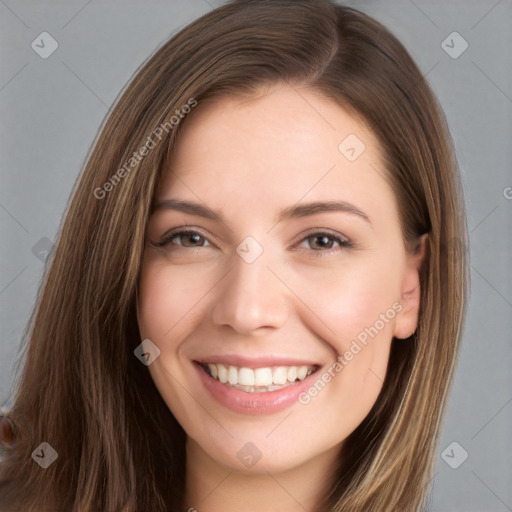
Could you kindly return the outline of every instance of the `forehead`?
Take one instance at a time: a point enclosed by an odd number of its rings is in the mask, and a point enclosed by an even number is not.
[[[169,195],[203,201],[209,205],[235,211],[236,207],[261,212],[262,207],[279,209],[294,202],[333,199],[357,200],[377,211],[394,213],[394,195],[386,180],[378,140],[364,124],[332,100],[311,89],[283,86],[268,90],[250,99],[226,97],[200,104],[184,121],[173,152],[166,166],[157,194],[157,200],[166,199]]]

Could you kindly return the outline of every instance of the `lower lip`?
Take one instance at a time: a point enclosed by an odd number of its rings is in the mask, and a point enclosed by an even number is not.
[[[207,374],[203,367],[198,363],[194,363],[204,386],[213,396],[219,403],[235,412],[243,414],[254,415],[272,414],[283,410],[297,402],[300,394],[308,389],[312,384],[318,370],[308,376],[302,381],[297,382],[279,390],[267,392],[247,392],[222,383]]]

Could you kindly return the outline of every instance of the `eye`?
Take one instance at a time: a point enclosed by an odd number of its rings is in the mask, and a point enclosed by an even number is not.
[[[316,232],[310,234],[301,241],[301,243],[307,242],[310,249],[318,253],[336,253],[348,248],[352,247],[352,245],[347,239],[332,233],[324,231]],[[315,256],[323,256],[323,254],[315,254]],[[339,248],[333,248],[337,244]]]
[[[346,239],[336,234],[325,231],[318,231],[310,234],[301,240],[300,244],[307,243],[310,250],[314,256],[322,256],[326,253],[330,254],[339,252],[347,248],[352,247],[352,244]],[[162,247],[170,245],[175,246],[169,249],[172,250],[190,249],[207,247],[212,245],[207,238],[197,231],[189,229],[178,229],[165,234],[159,242],[151,242],[155,247]]]
[[[199,248],[204,247],[203,243],[208,241],[200,232],[186,229],[188,230],[180,230],[174,231],[163,236],[160,241],[152,244],[158,247],[163,247],[170,244],[177,245],[178,247],[191,248]],[[182,243],[175,243],[174,240],[180,240]]]

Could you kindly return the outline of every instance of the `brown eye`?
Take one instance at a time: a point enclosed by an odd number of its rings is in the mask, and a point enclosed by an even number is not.
[[[177,238],[182,240],[181,246],[189,247],[195,247],[198,243],[200,247],[205,240],[205,238],[201,235],[197,233],[190,232],[192,233],[185,233],[175,234],[172,238]]]
[[[191,248],[196,248],[205,247],[204,243],[207,242],[207,239],[197,231],[187,230],[183,230],[179,231],[175,231],[163,236],[161,240],[153,245],[159,247],[163,247],[169,245],[173,245],[178,247]],[[180,242],[175,242],[176,239]]]
[[[352,244],[346,239],[341,236],[328,232],[317,232],[309,235],[303,239],[301,243],[307,242],[307,246],[306,249],[311,249],[313,253],[325,253],[329,254],[333,253],[337,253],[344,250],[344,249],[352,247]]]
[[[313,240],[313,243],[309,245],[314,249],[328,249],[332,248],[332,247],[334,243],[334,237],[323,234],[324,235],[316,235],[309,237],[308,236],[308,240]]]

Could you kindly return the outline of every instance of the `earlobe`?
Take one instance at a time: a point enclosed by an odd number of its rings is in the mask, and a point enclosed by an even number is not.
[[[413,335],[417,328],[419,313],[421,293],[420,270],[426,256],[427,248],[428,234],[426,233],[419,237],[412,253],[408,253],[407,261],[402,283],[401,290],[400,302],[402,309],[396,318],[394,333],[394,337],[401,339],[406,339]]]

